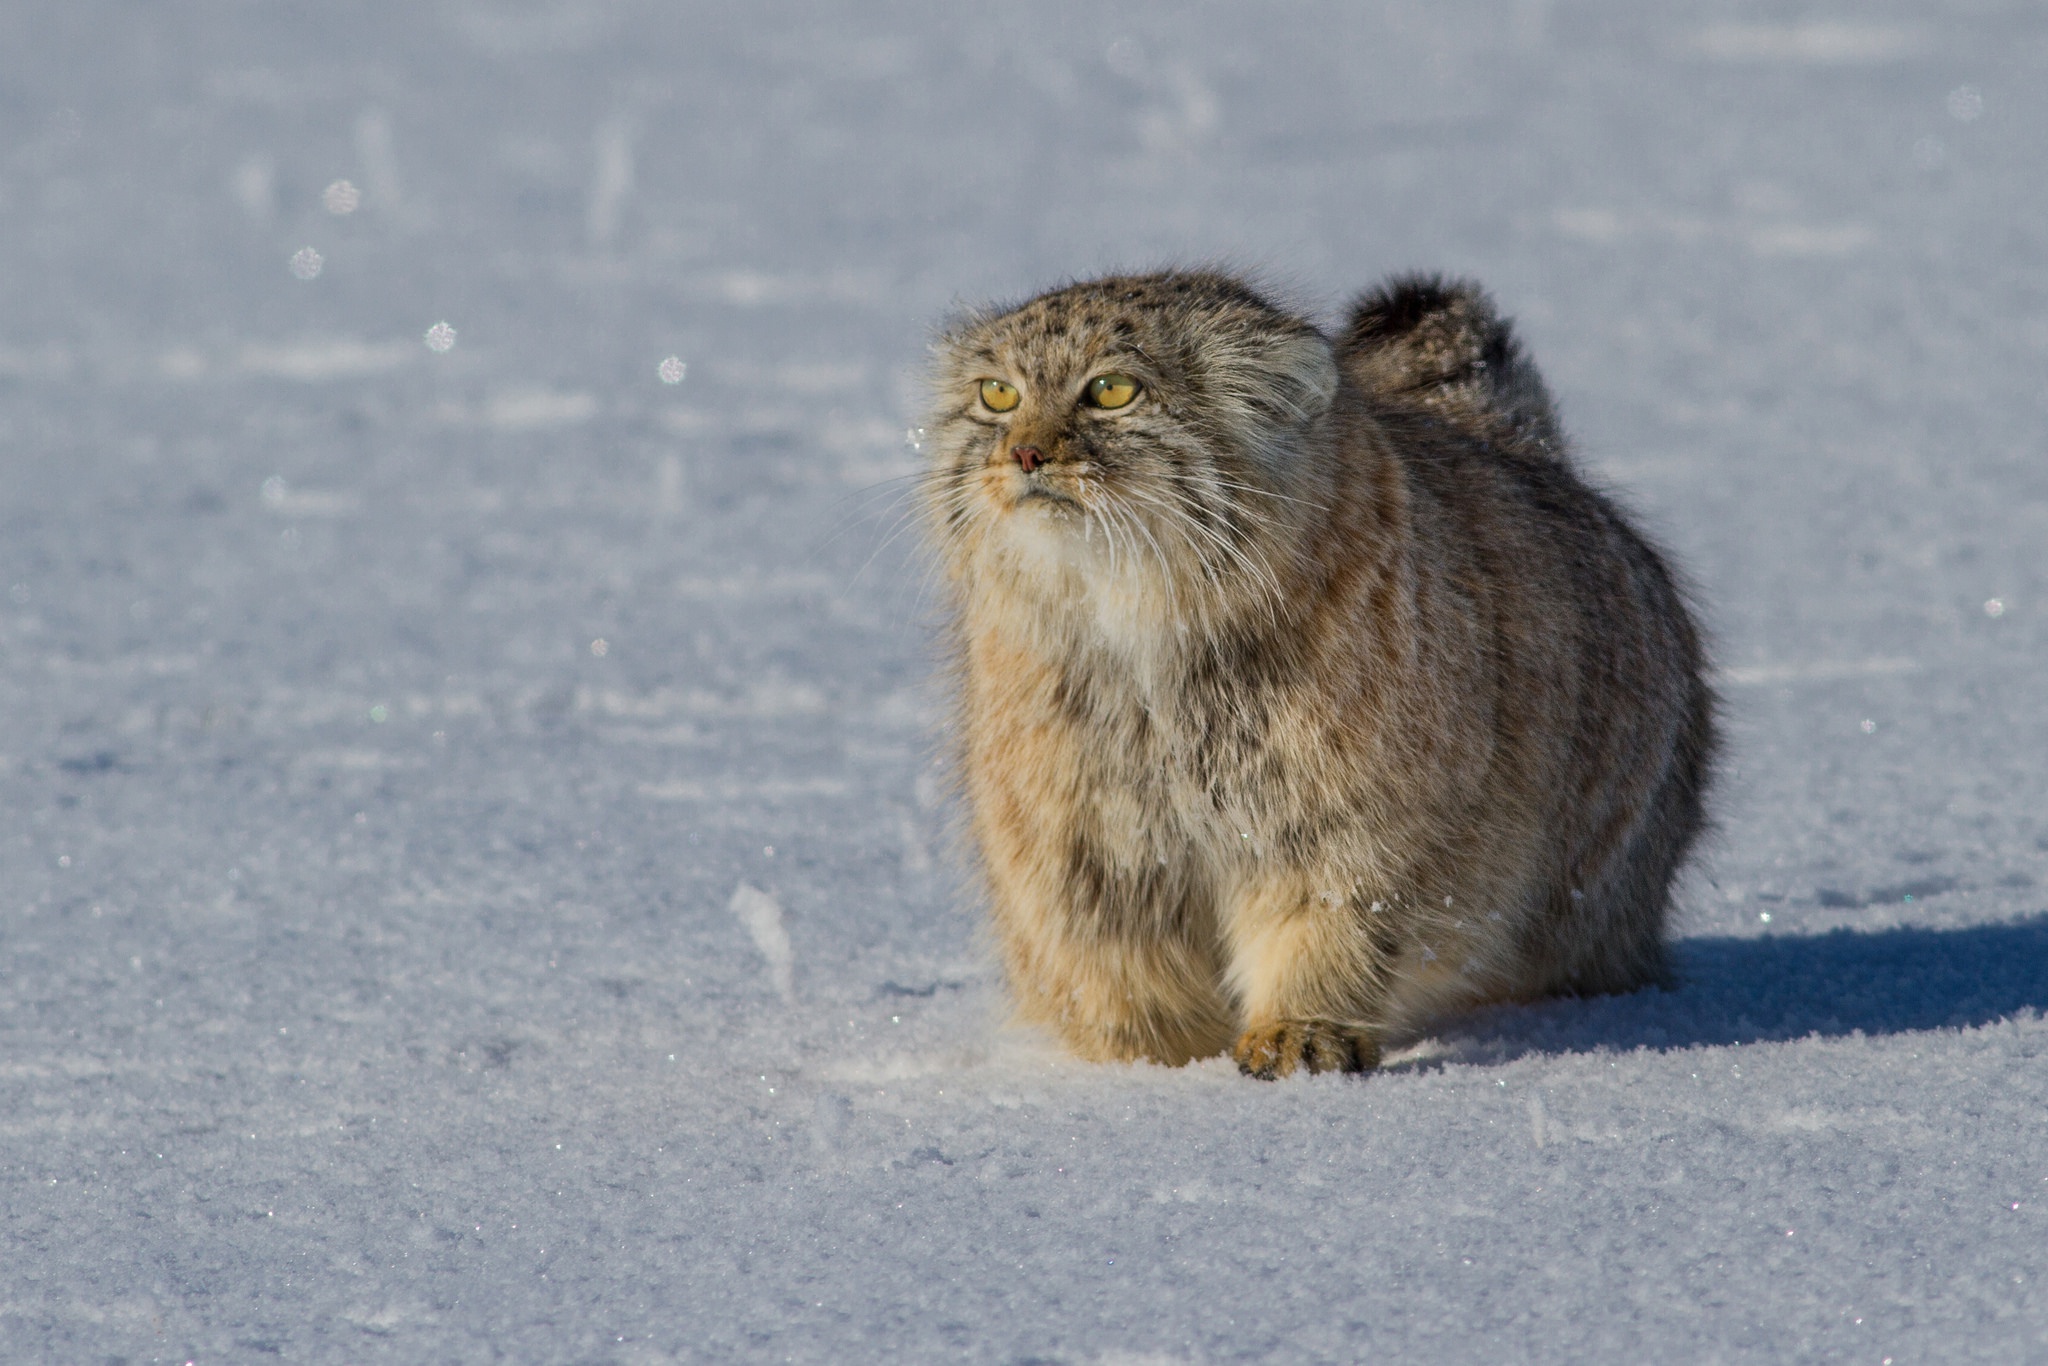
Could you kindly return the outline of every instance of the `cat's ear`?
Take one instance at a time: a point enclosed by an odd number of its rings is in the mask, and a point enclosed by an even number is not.
[[[1276,418],[1305,426],[1323,415],[1333,402],[1340,380],[1332,345],[1320,332],[1310,330],[1279,335],[1268,341],[1263,359],[1271,390],[1268,400]]]
[[[1318,421],[1331,407],[1338,389],[1339,373],[1332,346],[1318,331],[1305,327],[1297,329],[1262,329],[1232,339],[1227,345],[1212,345],[1210,355],[1216,358],[1207,387],[1208,406],[1232,442],[1245,450],[1278,459],[1294,448],[1295,436]]]

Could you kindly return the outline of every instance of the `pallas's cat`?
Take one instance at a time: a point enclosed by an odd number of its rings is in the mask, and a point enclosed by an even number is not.
[[[1386,1043],[1458,1008],[1555,994],[1623,991],[1661,980],[1669,887],[1699,831],[1715,741],[1699,634],[1661,553],[1576,472],[1541,380],[1484,294],[1467,284],[1401,278],[1361,299],[1335,338],[1223,273],[1174,271],[1085,282],[953,322],[938,340],[923,505],[950,591],[958,769],[1014,1004],[1085,1058],[1183,1062],[1228,1050],[1253,1075],[1372,1068]]]

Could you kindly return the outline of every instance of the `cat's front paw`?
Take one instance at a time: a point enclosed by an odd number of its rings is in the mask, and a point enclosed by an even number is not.
[[[1281,1020],[1245,1029],[1231,1050],[1242,1072],[1265,1081],[1286,1076],[1304,1067],[1310,1072],[1361,1072],[1379,1066],[1380,1048],[1375,1035],[1360,1026],[1328,1020]]]

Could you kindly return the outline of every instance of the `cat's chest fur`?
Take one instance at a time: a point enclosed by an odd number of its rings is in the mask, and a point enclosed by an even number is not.
[[[1092,843],[1119,862],[1150,860],[1170,846],[1181,858],[1196,850],[1230,859],[1281,818],[1270,800],[1277,757],[1270,746],[1271,730],[1286,707],[1286,688],[1241,666],[1247,646],[1197,636],[1163,625],[1142,651],[1132,651],[1128,635],[1099,636],[1087,647],[1049,658],[1026,651],[1009,653],[1009,680],[1017,687],[1012,718],[1019,743],[1054,742],[1035,751],[1060,758],[1039,780],[1080,796],[1072,814],[1087,825]]]

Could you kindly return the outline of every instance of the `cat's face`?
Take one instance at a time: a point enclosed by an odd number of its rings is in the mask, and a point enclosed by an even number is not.
[[[1078,572],[1170,589],[1199,580],[1214,585],[1259,573],[1261,538],[1284,521],[1301,437],[1328,406],[1337,381],[1328,343],[1314,328],[1271,307],[1236,282],[1214,275],[1169,273],[1102,280],[1049,293],[1009,312],[970,319],[940,340],[935,402],[927,427],[931,453],[926,500],[946,553],[966,571],[1049,576]]]

